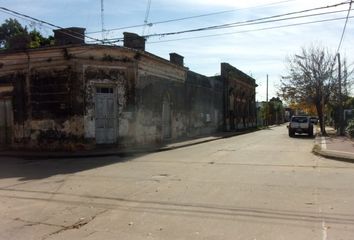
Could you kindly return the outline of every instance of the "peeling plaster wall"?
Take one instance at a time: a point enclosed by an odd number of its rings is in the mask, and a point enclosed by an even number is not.
[[[73,82],[77,81],[76,71],[68,61],[67,65],[45,66],[31,66],[30,70],[26,77],[26,83],[23,87],[27,97],[23,103],[27,109],[28,113],[25,121],[19,121],[22,119],[17,118],[18,124],[15,129],[15,143],[22,145],[27,145],[31,147],[57,149],[66,148],[70,149],[75,147],[74,145],[81,144],[84,140],[82,111],[80,111],[80,103],[76,102],[74,98],[76,92]]]
[[[115,125],[115,138],[114,143],[120,146],[125,146],[134,144],[135,140],[135,81],[136,75],[135,58],[139,55],[138,52],[130,49],[104,46],[91,46],[91,51],[83,52],[80,56],[82,87],[85,105],[84,122],[85,134],[85,138],[95,142],[96,137],[95,118],[96,114],[95,103],[95,95],[96,87],[113,87],[116,102]]]
[[[189,116],[189,123],[188,136],[195,136],[205,134],[210,134],[215,132],[221,129],[223,122],[223,83],[220,79],[216,78],[209,78],[194,72],[188,71],[187,79],[186,84],[186,106],[189,106],[188,112]]]
[[[223,122],[222,123],[223,100],[222,83],[217,79],[208,77],[189,71],[182,67],[172,64],[158,62],[142,58],[139,62],[139,75],[136,87],[136,101],[137,105],[136,122],[136,139],[138,143],[159,143],[171,139],[177,139],[186,136],[195,136],[213,133],[221,129]],[[171,123],[170,121],[170,138],[164,139],[163,104],[166,100],[169,102]]]
[[[225,130],[237,130],[244,129],[252,127],[256,127],[256,114],[255,89],[257,86],[254,79],[231,65],[226,63],[221,63],[221,77],[226,84],[224,96],[225,106],[224,104],[225,118]]]
[[[95,138],[95,106],[95,87],[112,87],[114,90],[114,96],[116,100],[115,104],[116,108],[116,117],[115,121],[116,131],[115,135],[117,143],[119,138],[129,137],[130,133],[129,129],[131,117],[127,108],[128,104],[127,94],[130,90],[127,81],[128,81],[127,74],[127,68],[122,66],[96,65],[84,65],[83,68],[84,75],[85,93],[86,98],[85,99],[86,105],[84,118],[85,134],[85,138]]]
[[[0,54],[0,86],[10,86],[14,112],[13,139],[13,147],[37,148],[74,150],[84,148],[91,148],[95,146],[95,106],[94,98],[95,86],[114,86],[117,102],[117,125],[116,142],[124,144],[134,142],[135,131],[134,126],[135,97],[134,93],[135,83],[135,74],[133,60],[137,53],[128,49],[120,48],[111,48],[103,46],[61,46],[42,49],[29,50],[24,52],[12,52]]]
[[[13,142],[12,146],[15,148],[22,148],[39,149],[43,148],[52,149],[61,149],[64,145],[66,149],[72,149],[74,144],[81,143],[83,139],[83,126],[82,115],[73,99],[76,93],[72,83],[76,80],[76,73],[75,64],[69,60],[68,56],[63,48],[55,48],[38,51],[12,52],[0,55],[1,70],[0,77],[0,84],[7,82],[13,86],[12,99],[14,120],[13,131]]]
[[[179,123],[179,121],[183,121],[183,119],[176,119],[175,114],[179,113],[178,102],[184,99],[178,100],[178,93],[180,93],[183,88],[185,80],[185,73],[184,69],[168,62],[157,59],[141,56],[138,60],[138,75],[136,85],[136,100],[135,131],[135,139],[137,143],[142,144],[161,143],[163,140],[162,115],[162,104],[164,98],[168,98],[169,105],[171,110],[170,114],[171,122],[171,137],[175,138],[176,133],[172,131],[173,126]]]
[[[13,138],[14,146],[18,147],[74,150],[84,148],[91,148],[96,146],[96,112],[95,99],[97,87],[112,87],[114,91],[116,109],[115,114],[114,144],[121,146],[129,146],[139,144],[159,143],[172,139],[176,139],[186,136],[195,136],[212,133],[221,129],[223,122],[223,82],[218,78],[210,78],[190,71],[151,54],[130,49],[104,46],[85,46],[63,46],[4,54],[0,54],[0,84],[6,84],[12,87],[12,100],[14,111]]]

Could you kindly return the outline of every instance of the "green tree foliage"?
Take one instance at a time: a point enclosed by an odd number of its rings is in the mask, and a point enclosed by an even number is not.
[[[264,123],[264,125],[267,125],[280,124],[284,122],[285,108],[284,110],[283,102],[278,97],[276,98],[272,97],[267,104],[267,102],[262,102],[262,105],[260,109],[260,116]]]
[[[25,26],[24,28],[16,19],[13,19],[9,18],[11,19],[6,19],[4,23],[0,26],[0,47],[3,48],[11,48],[11,39],[15,38],[15,37],[28,35],[28,32]]]
[[[353,137],[354,139],[354,120],[350,120],[346,129],[346,130],[352,139]]]
[[[47,38],[43,36],[40,32],[35,29],[28,31],[27,27],[22,25],[15,19],[10,18],[5,20],[5,21],[0,27],[0,49],[15,49],[32,48],[36,48],[52,44],[53,40],[52,35]]]
[[[278,124],[282,123],[284,120],[284,107],[282,102],[279,97],[275,98],[273,97],[269,102],[269,109],[271,120],[272,123]]]
[[[29,33],[31,41],[30,40],[29,47],[32,48],[36,48],[44,46],[50,45],[54,42],[54,38],[51,36],[50,36],[47,38],[42,36],[40,32],[39,32],[35,29]]]
[[[282,77],[279,95],[285,100],[290,103],[305,104],[313,104],[316,108],[317,113],[320,120],[321,133],[326,134],[323,121],[324,111],[323,106],[328,103],[331,97],[335,93],[337,78],[334,77],[334,55],[329,52],[323,47],[313,45],[308,48],[303,48],[299,54],[295,54],[288,59],[288,74]]]
[[[345,96],[344,99],[344,109],[354,109],[354,97]]]

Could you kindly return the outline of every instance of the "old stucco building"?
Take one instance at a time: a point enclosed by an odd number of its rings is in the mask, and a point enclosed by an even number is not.
[[[92,148],[100,144],[113,144],[122,147],[140,144],[162,143],[166,140],[212,133],[222,130],[231,130],[255,126],[255,80],[228,64],[221,64],[221,76],[207,77],[191,71],[183,66],[183,57],[171,52],[169,61],[145,51],[145,39],[135,34],[125,33],[123,47],[99,45],[88,45],[81,39],[66,36],[64,30],[54,32],[57,45],[44,48],[0,52],[0,144],[15,148],[50,149],[82,149]],[[85,31],[82,29],[72,28],[66,31]]]
[[[257,122],[257,115],[255,97],[255,89],[257,86],[254,79],[246,74],[227,63],[221,63],[221,78],[225,84],[224,104],[224,125],[227,130],[235,130],[247,128],[256,126]]]

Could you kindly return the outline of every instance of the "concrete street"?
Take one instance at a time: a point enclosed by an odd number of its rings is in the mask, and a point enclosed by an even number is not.
[[[311,239],[354,239],[354,164],[327,159],[311,154],[315,139],[304,136],[289,138],[286,126],[281,126],[270,129],[173,150],[123,158],[114,156],[109,157],[78,159],[52,159],[44,160],[32,159],[0,158],[0,240],[43,239],[49,240],[66,239],[203,239],[269,239],[273,240],[282,239],[306,240]]]

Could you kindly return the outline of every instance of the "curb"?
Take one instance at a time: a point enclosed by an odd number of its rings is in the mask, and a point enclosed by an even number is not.
[[[251,129],[241,132],[236,132],[228,134],[227,134],[224,136],[217,137],[210,139],[197,141],[192,143],[178,145],[176,146],[164,147],[158,148],[153,152],[159,152],[171,150],[191,146],[200,144],[214,141],[218,140],[225,139],[233,137],[250,133],[261,130],[259,129]]]
[[[321,144],[322,140],[320,138],[322,137],[317,134],[316,133],[315,144],[312,151],[315,155],[317,155],[330,159],[354,163],[354,153],[339,151],[334,150],[322,149]]]
[[[350,153],[343,152],[339,151],[331,150],[314,149],[313,152],[317,155],[319,155],[328,159],[332,159],[337,160],[354,163],[354,154]]]

